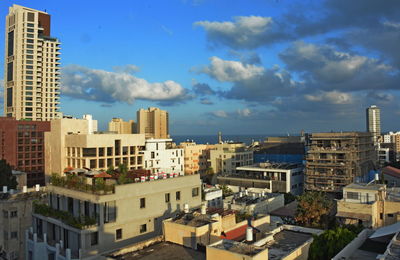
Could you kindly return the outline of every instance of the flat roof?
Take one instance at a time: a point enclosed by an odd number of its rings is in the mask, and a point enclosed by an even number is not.
[[[345,185],[345,189],[356,189],[371,190],[375,190],[377,191],[384,188],[387,185],[383,184],[379,184],[371,183],[372,184],[364,183],[353,183],[346,186]]]
[[[273,235],[274,240],[270,241],[267,245],[268,249],[269,260],[275,260],[281,259],[287,255],[294,250],[302,245],[311,238],[312,238],[312,234],[308,233],[292,231],[285,229]]]
[[[211,220],[211,217],[208,215],[202,215],[196,212],[192,213],[190,213],[184,214],[184,215],[174,219],[173,222],[178,224],[190,226],[194,227],[198,227],[210,224],[217,221]]]
[[[298,163],[290,163],[270,162],[262,162],[264,163],[259,163],[251,165],[246,166],[236,167],[236,170],[246,170],[251,169],[249,170],[266,169],[280,169],[287,170],[291,169],[302,168],[303,166],[302,164]]]
[[[256,193],[260,195],[255,197],[254,197],[250,194],[256,194],[253,192],[249,192],[249,195],[244,195],[240,197],[234,196],[239,194],[240,193],[235,193],[232,199],[236,200],[234,204],[244,204],[249,205],[257,203],[271,198],[275,198],[279,196],[283,196],[282,194],[278,193],[264,193],[264,196],[261,195],[261,193]]]
[[[225,250],[239,254],[250,256],[252,256],[256,255],[262,251],[266,249],[265,248],[247,244],[242,242],[235,242],[237,241],[223,239],[220,243],[216,244],[215,243],[212,247],[220,249]]]
[[[137,251],[120,256],[116,259],[133,260],[151,260],[155,259],[160,260],[206,260],[206,256],[205,252],[197,251],[193,249],[179,245],[167,242],[160,242],[162,243],[157,243],[138,251]]]

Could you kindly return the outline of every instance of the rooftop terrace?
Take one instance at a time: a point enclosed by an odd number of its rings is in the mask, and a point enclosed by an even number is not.
[[[247,166],[238,167],[235,169],[239,170],[243,170],[254,169],[254,170],[261,169],[281,169],[286,170],[299,168],[304,167],[300,164],[294,163],[288,163],[270,162],[261,162],[263,163],[259,163]]]

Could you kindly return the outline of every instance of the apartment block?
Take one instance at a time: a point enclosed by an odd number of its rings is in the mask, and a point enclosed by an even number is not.
[[[247,150],[245,143],[223,143],[214,145],[214,149],[210,150],[210,157],[211,167],[216,174],[229,174],[236,173],[236,167],[244,166],[253,164],[253,151]]]
[[[374,142],[376,143],[378,142],[378,138],[381,134],[381,129],[380,114],[380,110],[376,105],[372,105],[366,109],[366,131],[372,133],[374,138]]]
[[[59,119],[51,121],[52,131],[45,134],[46,146],[46,158],[49,162],[46,166],[46,173],[49,177],[53,173],[62,173],[65,168],[89,168],[93,170],[97,170],[106,169],[110,167],[116,168],[121,164],[127,165],[128,169],[142,169],[144,165],[143,155],[143,151],[145,147],[145,140],[144,135],[138,134],[116,134],[100,133],[88,134],[90,120],[80,119]]]
[[[176,173],[180,175],[184,175],[184,158],[183,149],[177,148],[172,141],[172,139],[147,139],[145,142],[145,148],[142,152],[144,160],[144,168],[149,170],[153,173],[171,172]]]
[[[162,234],[162,224],[163,220],[174,216],[186,208],[200,207],[201,203],[201,184],[199,175],[195,175],[175,177],[171,175],[165,179],[159,179],[120,185],[116,184],[110,189],[105,189],[101,193],[103,186],[96,185],[91,189],[82,189],[67,182],[65,176],[54,179],[48,187],[48,200],[46,204],[42,204],[34,206],[33,221],[33,228],[26,232],[27,244],[27,254],[33,260],[40,259],[99,259],[102,255],[126,246],[152,238]],[[60,178],[64,178],[64,181],[56,181]]]
[[[337,206],[337,212],[336,217],[345,224],[361,224],[367,227],[375,228],[390,225],[400,221],[400,201],[399,197],[400,193],[400,188],[395,188],[387,189],[385,184],[367,183],[355,183],[346,186],[343,190],[343,199],[339,200]]]
[[[15,118],[42,121],[48,121],[52,119],[61,117],[61,112],[59,111],[60,79],[60,43],[58,39],[51,36],[51,21],[48,13],[25,7],[14,4],[9,10],[6,20],[5,52],[4,73],[4,115]]]
[[[45,152],[44,133],[50,131],[50,122],[30,121],[20,121],[7,117],[0,117],[0,158],[5,160],[11,165],[13,169],[27,173],[27,185],[31,187],[37,184],[44,185],[45,183]]]
[[[137,124],[136,133],[145,134],[146,139],[150,138],[159,139],[165,139],[169,138],[169,119],[168,112],[164,110],[160,110],[159,108],[149,107],[147,110],[141,109],[137,111]]]
[[[32,224],[32,207],[33,201],[40,201],[44,199],[45,194],[42,188],[38,188],[26,189],[26,187],[20,190],[12,190],[3,188],[2,192],[0,192],[0,227],[1,225],[0,246],[1,250],[0,255],[0,259],[25,259],[25,232]]]
[[[295,195],[299,195],[302,194],[304,186],[304,166],[301,164],[289,163],[285,163],[263,162],[265,163],[260,163],[236,168],[236,173],[228,174],[222,174],[217,176],[218,184],[236,186],[248,188],[259,188],[266,189],[269,193],[278,192],[291,193]]]
[[[306,158],[305,185],[305,190],[311,190],[341,193],[343,188],[347,185],[362,179],[372,170],[376,167],[377,154],[374,145],[372,133],[356,132],[343,132],[339,133],[313,133],[310,138],[310,143]]]
[[[127,121],[127,122],[120,118],[113,118],[108,124],[108,130],[109,132],[113,132],[119,134],[130,134],[134,133],[135,125],[134,121],[132,120]]]
[[[214,148],[214,145],[206,144],[197,144],[194,142],[182,142],[179,146],[184,149],[184,164],[185,174],[197,174],[195,173],[205,174],[207,170],[211,167],[210,158],[210,150]]]

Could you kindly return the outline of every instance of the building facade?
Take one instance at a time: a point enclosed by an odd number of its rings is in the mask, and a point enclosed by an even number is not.
[[[206,144],[197,144],[194,142],[182,142],[179,146],[184,149],[184,164],[185,174],[194,174],[198,173],[202,174],[206,174],[207,170],[211,167],[210,158],[210,150],[214,148],[214,145]]]
[[[108,124],[108,131],[117,133],[118,134],[130,134],[134,133],[134,131],[135,125],[133,120],[129,120],[128,122],[123,121],[121,118],[113,118]]]
[[[301,164],[279,163],[266,162],[247,166],[237,167],[236,169],[237,173],[233,174],[223,174],[217,177],[218,184],[236,186],[248,188],[260,188],[268,190],[270,192],[278,192],[291,193],[295,195],[301,195],[304,187],[304,166]]]
[[[28,121],[19,121],[12,118],[4,117],[0,117],[0,158],[5,160],[11,165],[13,169],[27,173],[27,184],[30,188],[36,184],[45,185],[45,163],[46,165],[45,151],[44,134],[50,130],[50,122]]]
[[[48,121],[52,119],[61,117],[61,112],[59,111],[60,79],[60,43],[58,39],[52,37],[50,33],[51,26],[50,17],[48,13],[16,5],[9,8],[9,12],[6,18],[6,29],[4,79],[4,115],[15,118],[42,121]]]
[[[164,110],[160,110],[159,108],[149,107],[147,110],[141,109],[137,111],[137,122],[136,133],[145,134],[146,138],[165,139],[169,138],[169,121],[168,112]]]
[[[62,173],[65,168],[88,168],[92,170],[104,170],[110,167],[115,168],[124,163],[128,169],[142,169],[144,164],[143,155],[143,151],[145,147],[145,140],[144,135],[138,134],[118,134],[98,133],[88,134],[89,125],[90,121],[82,119],[59,119],[51,121],[52,131],[45,134],[46,146],[46,158],[49,162],[46,166],[46,175],[50,176],[53,173]]]
[[[142,151],[144,160],[144,168],[149,170],[153,173],[171,172],[176,173],[180,175],[184,175],[184,158],[183,149],[177,148],[173,145],[172,139],[146,139],[145,149]]]
[[[38,188],[38,190],[34,189],[30,189],[18,191],[4,190],[0,195],[0,224],[2,232],[0,238],[0,259],[8,259],[12,260],[19,259],[25,259],[25,230],[29,228],[32,224],[32,207],[33,201],[39,201],[44,200],[45,193],[43,192],[43,188]]]
[[[89,191],[85,192],[62,186],[48,185],[48,202],[35,208],[33,216],[33,229],[26,232],[27,242],[27,253],[33,260],[40,259],[99,259],[101,255],[138,242],[149,239],[162,234],[162,221],[175,215],[185,208],[199,207],[201,203],[201,185],[199,175],[193,175],[120,185],[116,185],[113,190],[106,193],[93,193]],[[72,218],[76,218],[75,222],[68,221]],[[62,218],[64,214],[71,218]]]
[[[374,142],[377,143],[378,139],[378,138],[381,134],[381,129],[380,114],[380,110],[377,106],[373,105],[366,109],[366,126],[367,132],[369,132],[373,134],[374,138]]]
[[[223,143],[214,145],[214,149],[210,150],[210,155],[211,167],[215,174],[229,174],[236,173],[236,167],[244,166],[253,164],[253,151],[247,150],[244,143]]]
[[[343,188],[347,185],[364,178],[376,167],[376,154],[372,133],[356,132],[342,132],[340,133],[313,133],[310,138],[310,143],[306,158],[305,185],[305,190],[325,191],[330,192],[341,193]]]

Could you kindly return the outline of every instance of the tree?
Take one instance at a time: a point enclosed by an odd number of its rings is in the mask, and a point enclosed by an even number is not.
[[[5,161],[7,160],[0,160],[0,187],[6,186],[10,189],[15,189],[18,183],[17,184],[16,178],[12,173],[12,169],[10,165]]]
[[[224,184],[225,185],[221,185],[220,188],[222,190],[223,196],[224,198],[233,194],[233,192],[228,186]]]
[[[210,184],[212,184],[212,181],[215,174],[213,169],[212,167],[208,167],[205,171],[205,173],[202,177],[202,179],[205,183]]]
[[[331,259],[338,253],[358,235],[351,231],[346,228],[338,228],[324,231],[321,235],[317,236],[318,235],[313,235],[313,241],[310,246],[308,259],[310,260]]]
[[[296,200],[296,196],[291,193],[282,192],[282,193],[284,196],[284,203],[285,205],[290,203]]]
[[[295,216],[295,221],[299,224],[307,226],[319,227],[323,225],[323,218],[328,216],[328,215],[331,210],[333,205],[332,201],[328,199],[324,193],[320,192],[305,192],[304,194],[298,197],[298,204]]]
[[[128,172],[128,168],[126,164],[125,163],[123,164],[119,164],[118,167],[118,172],[121,174],[126,174]]]

